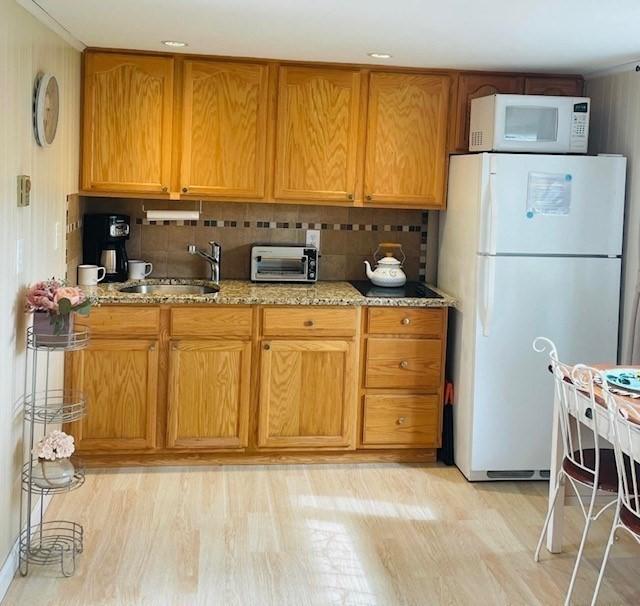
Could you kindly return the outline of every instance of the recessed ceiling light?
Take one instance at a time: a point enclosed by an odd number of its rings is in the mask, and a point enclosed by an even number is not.
[[[162,41],[162,45],[163,44],[170,47],[176,47],[174,48],[181,47],[185,47],[189,45],[186,42],[169,40],[166,40]]]
[[[392,57],[392,55],[388,53],[376,52],[371,52],[367,53],[369,57],[380,59],[388,59]]]

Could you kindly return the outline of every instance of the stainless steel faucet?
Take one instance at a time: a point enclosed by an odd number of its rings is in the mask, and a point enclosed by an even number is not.
[[[214,241],[210,241],[209,244],[211,248],[211,252],[210,254],[205,251],[200,249],[194,244],[188,244],[188,253],[192,255],[199,255],[209,262],[211,271],[210,280],[215,283],[218,284],[220,280],[220,271],[221,253],[222,249],[220,244]]]

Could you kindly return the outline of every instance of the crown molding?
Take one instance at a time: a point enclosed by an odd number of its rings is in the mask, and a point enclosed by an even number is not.
[[[31,14],[48,28],[56,33],[74,48],[82,53],[87,46],[78,39],[40,6],[35,0],[15,0],[19,5]]]

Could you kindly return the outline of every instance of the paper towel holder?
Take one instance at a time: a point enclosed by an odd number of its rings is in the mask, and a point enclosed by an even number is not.
[[[199,200],[199,208],[193,211],[181,210],[155,210],[147,209],[146,210],[144,200],[142,204],[142,212],[148,217],[149,212],[158,215],[163,215],[164,220],[194,220],[194,213],[197,213],[197,219],[199,219],[202,213],[202,209],[203,205],[202,200]],[[155,220],[159,220],[157,216]]]

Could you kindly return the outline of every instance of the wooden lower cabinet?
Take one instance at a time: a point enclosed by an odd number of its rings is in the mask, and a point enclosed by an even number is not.
[[[361,308],[345,306],[310,306],[186,305],[101,305],[80,321],[91,330],[92,338],[88,348],[66,354],[65,388],[84,392],[87,402],[87,416],[63,428],[75,436],[77,449],[87,465],[100,466],[209,463],[348,461],[433,461],[441,436],[447,309],[396,308]]]
[[[364,449],[408,449],[425,448],[435,449],[441,446],[442,420],[442,404],[447,316],[446,308],[423,309],[419,308],[381,308],[369,308],[364,341],[365,356],[362,377],[362,429],[360,447]]]
[[[158,356],[158,345],[156,340],[135,338],[119,339],[93,339],[87,349],[67,354],[67,386],[82,391],[87,399],[87,415],[79,421],[70,425],[65,429],[74,435],[78,452],[99,453],[111,453],[119,451],[146,450],[154,448],[156,444],[156,427]]]
[[[258,446],[262,448],[313,449],[351,449],[355,447],[356,397],[356,372],[357,364],[355,343],[350,340],[327,340],[274,340],[262,343],[260,375]]]
[[[182,340],[172,342],[170,346],[167,444],[169,448],[226,449],[246,448],[248,441],[248,425],[251,364],[251,342],[239,340]]]

